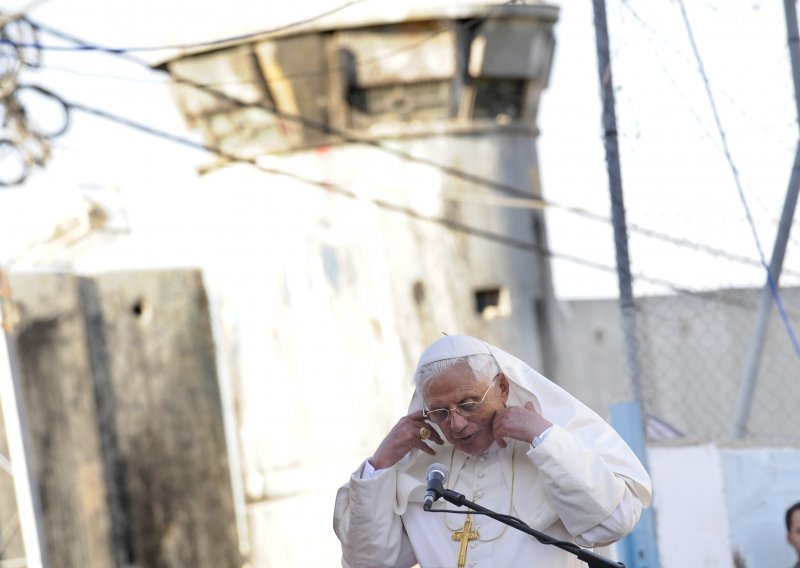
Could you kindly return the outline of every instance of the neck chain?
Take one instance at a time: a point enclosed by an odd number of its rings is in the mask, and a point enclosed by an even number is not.
[[[509,502],[508,515],[511,515],[513,508],[514,482],[515,480],[515,468],[516,440],[513,444],[511,464],[512,468],[511,484]],[[503,524],[503,529],[494,537],[485,539],[478,537],[477,540],[483,542],[487,542],[495,540],[501,537],[505,532],[509,525]],[[445,513],[443,515],[446,528],[452,532],[462,530],[459,528],[452,528],[448,523],[446,511],[448,503],[444,502],[444,509]],[[453,447],[450,463],[450,469],[447,471],[452,471],[455,451],[455,447]],[[468,513],[466,518],[470,518],[470,514]],[[474,496],[473,497],[473,501],[475,501]]]

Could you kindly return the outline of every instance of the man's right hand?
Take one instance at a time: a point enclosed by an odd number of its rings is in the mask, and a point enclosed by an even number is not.
[[[431,455],[436,455],[436,451],[425,442],[431,441],[442,446],[443,441],[433,426],[425,420],[421,410],[402,417],[384,439],[369,461],[376,470],[384,469],[394,465],[413,448],[418,449]],[[432,433],[427,441],[420,439],[420,431],[424,426]]]

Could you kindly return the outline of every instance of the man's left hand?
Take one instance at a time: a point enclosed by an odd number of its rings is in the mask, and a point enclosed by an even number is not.
[[[531,444],[533,439],[553,424],[545,419],[534,407],[533,403],[529,401],[525,405],[525,407],[515,406],[506,407],[496,412],[493,421],[493,435],[498,445],[502,448],[507,447],[506,437]]]

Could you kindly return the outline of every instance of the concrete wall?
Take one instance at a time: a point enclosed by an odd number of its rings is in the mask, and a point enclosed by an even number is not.
[[[733,555],[730,540],[730,531],[724,496],[724,485],[719,453],[714,445],[677,448],[651,448],[648,454],[654,490],[654,504],[660,564],[662,568],[697,567],[732,568]]]
[[[331,527],[334,492],[375,448],[406,410],[411,392],[411,375],[421,350],[444,333],[477,335],[539,364],[543,360],[537,306],[547,294],[540,283],[539,258],[531,252],[519,251],[359,201],[233,165],[207,176],[201,184],[211,193],[226,192],[226,203],[217,205],[217,225],[201,243],[221,261],[209,266],[205,275],[220,318],[221,353],[235,389],[244,491],[250,520],[252,557],[256,566],[336,565],[341,552]],[[283,167],[352,187],[357,194],[414,209],[431,216],[442,215],[531,242],[534,218],[529,211],[510,210],[487,217],[480,206],[457,198],[470,189],[422,166],[412,166],[380,152],[346,147],[282,158]],[[457,156],[510,183],[525,184],[531,157],[530,138],[453,136],[401,143],[407,150],[445,163]],[[507,290],[509,312],[488,320],[475,309],[475,291],[495,287]],[[368,163],[370,170],[383,172],[374,185],[351,181]],[[315,547],[307,547],[305,534],[316,534]],[[291,528],[303,525],[302,533]]]
[[[19,362],[19,380],[27,413],[32,467],[40,503],[45,545],[52,567],[149,566],[163,568],[190,566],[237,567],[241,565],[214,347],[204,286],[199,271],[119,273],[89,276],[43,271],[11,274],[11,300],[20,317],[15,333]],[[2,534],[12,543],[14,525],[7,514],[13,503],[3,502],[0,518],[6,521]],[[9,477],[2,477],[3,494],[8,494]]]
[[[745,360],[755,319],[760,290],[728,290],[637,299],[637,320],[645,411],[649,418],[650,440],[677,436],[688,442],[715,442],[731,440],[739,391],[744,377]],[[610,403],[631,398],[630,380],[624,360],[624,348],[617,300],[564,301],[554,319],[555,363],[549,376],[603,415]],[[800,395],[800,384],[797,380],[797,355],[780,318],[774,312],[768,327],[745,439],[752,444],[774,446],[798,444],[795,422],[796,401]],[[782,301],[791,315],[800,307],[800,289],[781,289]]]

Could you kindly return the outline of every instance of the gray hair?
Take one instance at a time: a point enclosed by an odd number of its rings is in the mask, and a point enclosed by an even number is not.
[[[488,382],[494,378],[500,371],[499,365],[491,354],[474,354],[465,356],[435,361],[424,365],[418,368],[414,375],[414,379],[417,390],[425,395],[427,386],[431,380],[436,378],[448,370],[458,365],[467,365],[471,370],[474,378],[480,382]]]

